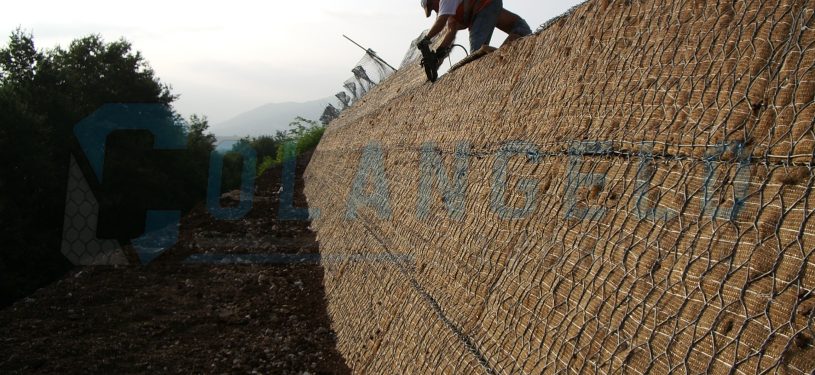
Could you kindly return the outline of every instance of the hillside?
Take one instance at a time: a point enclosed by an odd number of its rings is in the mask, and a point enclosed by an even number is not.
[[[336,99],[332,97],[312,101],[299,103],[292,102],[280,103],[270,103],[240,114],[229,120],[213,125],[212,130],[217,136],[251,136],[274,135],[276,131],[284,131],[289,130],[288,125],[298,116],[315,121],[319,119],[327,105],[336,103]]]
[[[324,283],[339,350],[354,372],[427,374],[652,373],[769,373],[812,374],[815,368],[815,221],[811,220],[815,154],[815,2],[787,1],[591,0],[537,33],[429,84],[417,65],[400,71],[332,123],[314,155],[305,177],[309,204],[323,213],[313,224],[323,257],[350,254],[391,260],[381,265],[350,261],[326,265]]]

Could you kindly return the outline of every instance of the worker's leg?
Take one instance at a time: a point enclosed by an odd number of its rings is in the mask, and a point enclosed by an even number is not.
[[[471,53],[475,52],[480,49],[483,45],[488,45],[492,37],[494,30],[498,23],[498,19],[502,9],[503,9],[503,0],[492,0],[490,4],[474,16],[473,23],[470,28],[470,47]]]
[[[505,9],[501,11],[498,20],[497,27],[504,32],[508,34],[508,37],[504,43],[505,45],[524,36],[530,35],[532,32],[527,22],[523,18]]]

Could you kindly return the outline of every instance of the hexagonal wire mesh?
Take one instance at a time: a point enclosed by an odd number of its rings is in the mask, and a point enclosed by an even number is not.
[[[114,265],[127,264],[128,261],[123,250],[117,241],[100,239],[96,237],[98,222],[99,204],[73,154],[71,157],[66,199],[61,250],[62,254],[75,265]]]

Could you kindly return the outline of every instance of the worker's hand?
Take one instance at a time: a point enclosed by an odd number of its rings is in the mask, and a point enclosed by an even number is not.
[[[418,42],[417,47],[420,49],[424,47],[430,48],[428,47],[431,45],[432,41],[429,37],[425,37],[420,41]]]
[[[435,52],[436,59],[439,61],[439,65],[446,58],[449,56],[452,49],[451,47],[443,48],[445,47],[439,47]]]

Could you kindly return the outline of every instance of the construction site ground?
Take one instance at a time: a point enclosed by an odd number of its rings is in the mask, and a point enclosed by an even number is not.
[[[345,374],[350,372],[336,349],[336,340],[326,309],[323,287],[323,271],[317,260],[318,246],[307,221],[277,221],[281,172],[279,168],[268,171],[258,179],[252,211],[243,219],[232,222],[215,220],[206,210],[203,203],[183,219],[178,243],[148,266],[92,267],[76,268],[59,281],[0,311],[0,373],[185,373]],[[186,260],[194,254],[257,255],[290,259],[293,254],[303,254],[303,262],[262,262],[254,264],[190,264]],[[305,207],[301,176],[308,161],[308,155],[299,161],[294,206]],[[234,192],[221,202],[234,205],[238,196]]]

